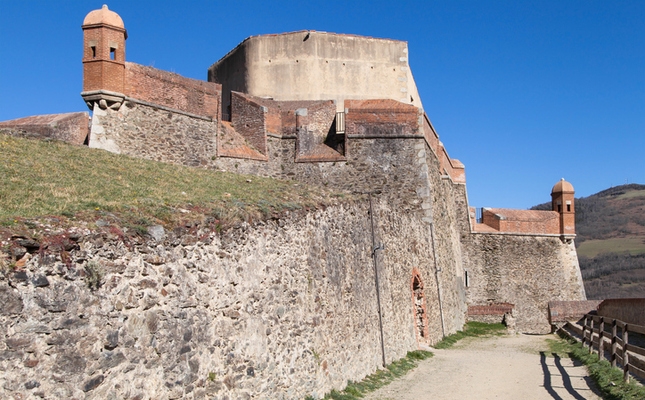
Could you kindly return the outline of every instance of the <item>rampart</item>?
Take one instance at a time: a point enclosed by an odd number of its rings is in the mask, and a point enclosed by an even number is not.
[[[534,235],[476,233],[462,239],[465,256],[464,268],[468,276],[468,304],[481,305],[501,303],[510,303],[514,305],[513,315],[516,319],[517,330],[521,332],[534,333],[549,333],[551,330],[548,318],[548,301],[585,300],[584,289],[573,242],[565,243],[558,236]]]
[[[36,255],[26,270],[0,281],[0,300],[11,305],[1,311],[5,340],[0,364],[7,374],[0,389],[12,394],[34,389],[64,397],[197,398],[216,396],[238,398],[321,398],[325,392],[370,373],[383,364],[463,328],[469,307],[484,318],[488,309],[499,319],[498,305],[510,306],[518,332],[549,333],[548,301],[585,300],[573,239],[573,186],[563,180],[552,189],[553,212],[487,209],[480,224],[468,204],[464,164],[451,159],[420,104],[407,59],[405,42],[312,32],[251,37],[210,68],[207,83],[124,61],[125,30],[119,16],[105,7],[89,14],[85,21],[84,66],[89,75],[101,61],[109,67],[86,80],[82,96],[93,112],[88,146],[128,155],[188,166],[293,180],[362,194],[364,200],[238,228],[201,242],[190,234],[161,243],[140,243],[130,248],[87,231],[69,270],[55,257],[42,261]],[[91,262],[104,268],[104,285],[93,293],[84,286],[81,271]],[[93,84],[99,80],[122,83],[121,93]],[[378,326],[377,291],[382,301],[383,332]],[[110,51],[95,48],[106,42]]]
[[[421,341],[432,344],[442,338],[431,247],[410,238],[423,238],[427,228],[413,213],[391,208],[387,201],[374,197],[372,214],[367,200],[232,229],[221,234],[211,234],[205,242],[196,240],[202,233],[176,235],[166,231],[166,240],[125,244],[106,235],[82,230],[62,236],[78,239],[77,250],[70,250],[71,269],[57,257],[35,254],[24,269],[0,278],[2,348],[0,364],[4,372],[0,392],[7,396],[43,393],[53,397],[100,398],[195,398],[214,397],[276,399],[319,398],[331,389],[344,387],[348,379],[358,380],[382,365],[383,356],[388,364],[418,346],[412,283],[417,278],[425,291],[424,308],[425,331]],[[374,221],[376,242],[386,245],[376,252],[383,322],[384,356],[381,348],[372,247],[371,217]],[[89,290],[83,258],[99,266],[102,284],[97,290]]]

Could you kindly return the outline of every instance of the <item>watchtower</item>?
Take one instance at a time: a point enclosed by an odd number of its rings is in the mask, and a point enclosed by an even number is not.
[[[92,110],[94,102],[98,102],[101,108],[106,108],[122,102],[124,97],[125,75],[125,42],[127,38],[127,33],[122,19],[118,14],[108,9],[107,5],[103,5],[101,9],[91,11],[85,18],[82,26],[84,38],[83,43],[83,91],[81,95]]]
[[[551,195],[552,197],[552,210],[558,212],[560,215],[560,235],[575,235],[575,218],[574,195],[574,189],[571,183],[567,182],[562,178],[559,182],[554,185]]]

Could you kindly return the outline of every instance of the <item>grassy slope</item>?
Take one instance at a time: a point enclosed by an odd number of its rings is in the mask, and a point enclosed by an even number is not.
[[[585,241],[580,244],[577,250],[579,256],[593,258],[602,253],[628,253],[632,255],[642,254],[645,253],[645,240],[639,236],[637,237],[607,238],[608,239],[597,239]]]
[[[285,211],[334,203],[341,194],[292,182],[184,167],[128,157],[88,148],[60,143],[15,138],[0,134],[0,226],[7,230],[18,230],[30,219],[55,216],[57,221],[82,220],[93,221],[107,215],[126,224],[142,226],[161,224],[167,227],[197,220],[216,219],[220,227],[279,214]]]

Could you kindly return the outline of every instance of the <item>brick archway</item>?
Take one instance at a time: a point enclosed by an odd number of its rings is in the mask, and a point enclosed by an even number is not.
[[[429,344],[430,341],[427,314],[427,310],[424,292],[424,285],[418,269],[414,268],[412,272],[411,287],[414,325],[418,343]]]

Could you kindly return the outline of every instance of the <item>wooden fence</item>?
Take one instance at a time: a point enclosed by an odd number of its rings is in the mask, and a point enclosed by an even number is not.
[[[609,355],[608,359],[613,367],[617,367],[617,362],[622,366],[623,372],[623,379],[628,382],[630,372],[634,375],[640,378],[645,379],[644,361],[640,360],[636,357],[630,358],[630,353],[645,356],[645,348],[634,345],[629,343],[629,333],[637,333],[645,336],[645,327],[633,324],[628,324],[622,321],[606,317],[588,314],[583,317],[583,324],[581,328],[575,324],[567,323],[568,327],[579,334],[582,338],[582,345],[588,347],[590,353],[596,349],[601,360],[605,355],[605,350],[608,350]],[[617,333],[620,328],[620,334]],[[610,332],[607,328],[611,328]]]

